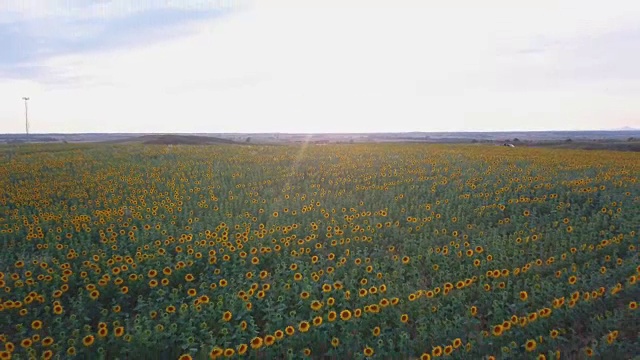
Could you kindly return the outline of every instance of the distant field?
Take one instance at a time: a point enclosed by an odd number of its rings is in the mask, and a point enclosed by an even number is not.
[[[534,142],[524,146],[552,147],[562,149],[571,149],[594,150],[628,151],[636,152],[640,151],[640,138],[639,140],[615,141],[558,141]]]
[[[213,139],[202,145],[201,138],[177,135],[102,144],[34,144],[0,147],[0,358],[201,359],[212,358],[295,359],[427,359],[446,356],[462,359],[606,358],[628,360],[640,352],[639,286],[640,158],[636,153],[518,146],[514,148],[481,144],[349,144],[264,146],[241,140],[245,147]],[[546,146],[582,147],[576,142],[561,141]]]
[[[124,133],[50,134],[32,134],[27,138],[24,134],[0,134],[0,143],[21,144],[25,142],[46,143],[87,143],[94,142],[116,144],[135,143],[178,144],[239,143],[264,144],[289,144],[308,143],[312,144],[345,143],[405,143],[464,144],[475,143],[499,145],[505,143],[513,143],[524,146],[552,146],[565,148],[604,149],[623,151],[637,151],[640,143],[640,130],[626,130],[622,131],[530,131],[476,132],[416,132],[394,133],[330,133],[326,134],[282,133],[210,133],[188,134],[146,134]]]
[[[121,140],[107,141],[110,143],[117,144],[125,144],[136,143],[156,145],[200,145],[223,144],[232,144],[237,143],[234,141],[216,137],[185,135],[178,135],[174,134],[172,135],[145,135]]]

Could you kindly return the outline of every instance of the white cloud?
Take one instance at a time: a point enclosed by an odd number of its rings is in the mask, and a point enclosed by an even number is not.
[[[4,0],[0,5],[0,23],[12,20],[20,20],[54,18],[70,19],[74,20],[109,19],[124,17],[151,10],[179,10],[192,11],[229,10],[242,8],[250,4],[252,0],[164,0],[160,1],[154,0],[138,0],[134,1],[126,0],[49,0],[45,1],[37,0]]]
[[[81,79],[58,88],[23,82],[24,91],[32,91],[33,130],[41,132],[122,131],[154,132],[299,131],[407,131],[596,128],[640,125],[640,105],[637,101],[638,89],[633,80],[595,77],[584,79],[568,71],[575,66],[583,66],[602,49],[589,48],[589,39],[617,30],[633,29],[640,19],[640,4],[631,0],[608,4],[592,1],[551,1],[511,2],[495,0],[481,3],[469,1],[361,1],[355,0],[295,1],[267,0],[255,2],[253,7],[213,21],[198,24],[192,36],[140,47],[100,53],[56,57],[43,64],[64,76]],[[16,104],[0,106],[1,132],[23,128],[5,125],[20,113],[18,86],[0,87],[0,96],[16,99]]]

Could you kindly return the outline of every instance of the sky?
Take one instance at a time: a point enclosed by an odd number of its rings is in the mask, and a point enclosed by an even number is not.
[[[24,133],[24,96],[29,96],[29,118],[31,133],[137,132],[141,133],[318,132],[495,131],[530,130],[582,130],[640,128],[640,14],[639,0],[592,0],[448,0],[290,0],[0,0],[0,133]]]

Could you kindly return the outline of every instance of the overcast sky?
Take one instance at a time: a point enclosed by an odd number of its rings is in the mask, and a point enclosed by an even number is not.
[[[29,116],[32,132],[335,132],[446,131],[640,128],[640,1],[542,0],[450,0],[388,1],[366,0],[163,0],[0,0],[0,133],[24,132],[24,96],[29,96]]]

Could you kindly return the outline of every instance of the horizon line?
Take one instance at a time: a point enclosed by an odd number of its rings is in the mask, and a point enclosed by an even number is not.
[[[276,131],[272,132],[48,132],[44,133],[34,132],[30,132],[28,136],[37,135],[87,135],[92,134],[99,135],[103,134],[112,135],[204,135],[214,135],[218,134],[223,135],[261,135],[268,134],[291,135],[369,135],[392,134],[444,134],[467,133],[530,133],[553,132],[563,133],[564,132],[629,132],[640,131],[640,128],[625,128],[621,129],[582,129],[578,130],[564,129],[526,130],[459,130],[453,131],[449,130],[443,131],[385,131],[363,132],[280,132]],[[23,132],[9,132],[7,133],[0,133],[0,136],[5,135],[28,135]]]

